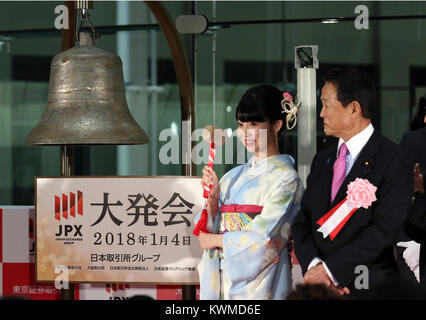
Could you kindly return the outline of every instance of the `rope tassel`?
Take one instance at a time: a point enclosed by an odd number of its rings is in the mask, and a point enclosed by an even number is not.
[[[207,210],[206,205],[205,205],[202,211],[200,219],[194,229],[193,234],[197,236],[199,236],[200,231],[205,233],[209,233],[207,230],[208,214]],[[211,142],[210,145],[209,153],[208,166],[212,169],[213,169],[215,154],[216,151],[214,142]],[[204,189],[203,196],[206,200],[206,203],[209,197],[212,186],[212,184],[208,185],[205,185]]]
[[[193,232],[194,235],[199,236],[200,231],[205,233],[209,233],[206,228],[207,223],[208,219],[208,215],[207,210],[205,207],[202,211],[200,219],[194,229]]]

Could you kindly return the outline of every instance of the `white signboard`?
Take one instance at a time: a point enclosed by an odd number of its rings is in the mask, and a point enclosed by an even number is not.
[[[79,282],[178,284],[197,284],[199,280],[196,267],[202,255],[198,240],[192,233],[194,225],[193,218],[201,210],[204,201],[200,184],[200,178],[190,177],[36,177],[36,280],[41,281],[54,281],[60,278],[64,281]]]

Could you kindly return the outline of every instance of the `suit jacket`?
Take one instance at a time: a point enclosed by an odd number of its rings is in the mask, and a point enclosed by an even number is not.
[[[301,265],[303,273],[307,272],[307,267],[315,257],[321,258],[342,287],[354,288],[354,281],[358,275],[355,270],[360,265],[368,266],[369,276],[369,288],[373,287],[379,283],[386,277],[398,273],[398,268],[394,256],[393,246],[396,242],[401,231],[409,210],[413,186],[412,168],[406,154],[394,143],[382,136],[375,130],[357,158],[332,203],[330,205],[330,197],[334,163],[336,159],[337,145],[331,147],[316,154],[312,163],[310,173],[307,180],[307,187],[302,198],[300,210],[292,227],[295,253]],[[360,208],[356,211],[333,240],[328,237],[324,239],[322,234],[316,230],[320,227],[315,223],[333,207],[345,198],[348,184],[358,178],[366,179],[377,187],[376,195],[377,199],[368,209]]]
[[[409,237],[417,242],[421,243],[420,256],[420,280],[424,285],[426,281],[426,195],[425,193],[413,201],[407,221],[404,228]],[[400,145],[409,155],[412,168],[415,163],[419,163],[421,172],[426,179],[426,127],[418,130],[406,133],[401,141]]]

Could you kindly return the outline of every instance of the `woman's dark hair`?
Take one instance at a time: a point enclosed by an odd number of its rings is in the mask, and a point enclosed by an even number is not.
[[[345,108],[351,101],[358,101],[362,109],[362,113],[365,118],[371,119],[373,115],[373,111],[376,101],[376,94],[374,82],[368,74],[353,68],[346,68],[342,69],[333,69],[324,76],[322,80],[325,82],[330,82],[336,86],[337,94],[337,98]]]
[[[236,117],[237,121],[246,122],[263,122],[268,121],[273,124],[278,120],[282,120],[285,121],[285,116],[282,112],[281,102],[283,99],[283,93],[277,88],[271,85],[264,84],[252,88],[246,91],[242,97],[236,109]]]

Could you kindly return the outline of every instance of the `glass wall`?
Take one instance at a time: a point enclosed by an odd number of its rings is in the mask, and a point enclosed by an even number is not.
[[[206,15],[211,27],[201,35],[181,35],[193,74],[195,98],[195,128],[203,128],[210,123],[222,128],[230,138],[236,128],[235,109],[241,96],[248,88],[261,83],[269,83],[293,94],[297,92],[296,70],[294,66],[294,47],[300,45],[319,45],[319,66],[317,73],[317,94],[320,95],[321,77],[331,68],[337,66],[353,66],[365,70],[374,78],[380,93],[373,124],[383,135],[398,143],[414,117],[420,97],[426,94],[426,59],[423,54],[426,48],[426,2],[410,2],[382,1],[378,2],[292,1],[188,1],[184,2],[163,2],[174,20],[182,15],[194,13]],[[182,135],[180,99],[171,53],[164,35],[159,28],[146,27],[157,22],[143,1],[96,1],[90,17],[95,27],[111,26],[96,42],[98,46],[118,54],[122,59],[128,105],[134,117],[150,137],[150,143],[142,146],[80,146],[75,148],[75,175],[180,175],[182,162],[179,143]],[[24,145],[25,138],[40,119],[47,102],[50,61],[61,49],[61,32],[54,30],[55,8],[64,2],[13,2],[1,1],[0,9],[0,205],[31,205],[34,200],[34,176],[56,176],[60,174],[60,155],[58,146],[29,147]],[[219,176],[240,162],[237,156],[243,147],[235,138],[229,139],[231,158],[223,149],[218,153],[216,169]],[[280,150],[297,158],[297,130],[284,131],[280,139]],[[201,148],[195,150],[198,175],[207,157],[200,135],[194,134],[195,144]],[[317,148],[322,149],[334,141],[323,134],[321,121],[318,115],[317,130]],[[129,31],[117,31],[116,26],[141,25]],[[317,111],[319,116],[320,104],[318,100]]]

